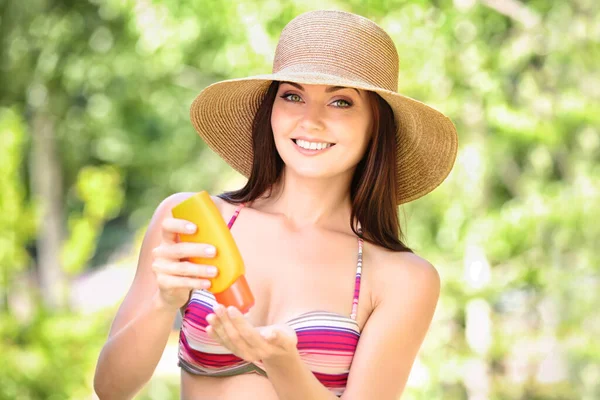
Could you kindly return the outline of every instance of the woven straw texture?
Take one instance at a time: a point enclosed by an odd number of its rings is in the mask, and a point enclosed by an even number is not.
[[[301,14],[288,23],[282,32],[276,49],[272,73],[218,82],[206,87],[193,101],[190,112],[192,124],[207,145],[243,176],[249,177],[253,158],[251,142],[251,128],[254,115],[272,80],[311,84],[343,86],[373,91],[379,94],[393,109],[397,128],[397,204],[409,202],[425,195],[442,183],[451,170],[456,157],[458,142],[456,130],[450,119],[426,104],[398,93],[398,56],[394,43],[387,33],[372,21],[359,15],[341,11],[321,10]]]

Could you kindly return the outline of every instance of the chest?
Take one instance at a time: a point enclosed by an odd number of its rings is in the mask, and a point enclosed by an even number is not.
[[[231,229],[245,264],[246,277],[255,298],[255,305],[246,316],[257,326],[261,326],[284,322],[304,313],[315,311],[326,311],[350,317],[356,286],[356,279],[359,248],[358,238],[342,234],[317,232],[291,233],[277,226],[263,227],[269,229],[256,229],[251,232],[240,226]],[[361,292],[365,283],[361,280]]]

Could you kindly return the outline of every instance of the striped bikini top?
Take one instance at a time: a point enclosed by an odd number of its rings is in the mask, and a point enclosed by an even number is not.
[[[301,358],[321,383],[336,395],[341,396],[345,388],[354,354],[360,337],[360,329],[356,321],[361,279],[363,240],[358,237],[358,256],[354,294],[350,317],[331,312],[321,311],[309,311],[286,322],[295,330],[298,339],[297,348]],[[182,325],[179,337],[179,366],[191,374],[206,376],[230,376],[248,373],[254,373],[266,376],[261,361],[250,363],[234,355],[230,351],[208,336],[206,332],[207,323],[206,318],[212,312],[216,302],[214,295],[207,290],[194,290],[190,299],[184,310]],[[236,210],[228,224],[230,229],[244,204],[243,202]]]

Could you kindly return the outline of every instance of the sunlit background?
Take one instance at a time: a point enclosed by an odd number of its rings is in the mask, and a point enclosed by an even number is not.
[[[403,400],[600,399],[600,20],[598,0],[424,0],[320,1],[114,0],[0,0],[0,399],[93,399],[92,379],[96,361],[117,308],[133,278],[141,239],[155,207],[173,192],[207,190],[214,194],[243,185],[243,180],[200,141],[188,120],[189,105],[196,94],[210,83],[224,79],[269,72],[279,32],[296,14],[318,8],[334,8],[358,13],[376,21],[394,38],[400,57],[399,91],[439,109],[454,120],[461,139],[456,166],[446,181],[431,194],[400,209],[409,246],[437,267],[443,279],[442,296],[431,328],[412,370]],[[153,378],[140,395],[139,399],[178,399],[177,331],[176,327]]]

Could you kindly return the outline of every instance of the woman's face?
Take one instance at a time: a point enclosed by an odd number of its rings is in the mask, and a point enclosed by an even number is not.
[[[273,105],[271,121],[276,147],[287,168],[305,177],[332,177],[348,171],[352,174],[356,166],[364,154],[371,138],[372,112],[367,92],[363,90],[322,85],[312,85],[281,82]],[[315,143],[326,143],[334,145],[324,149],[303,150],[301,146],[315,147]]]

